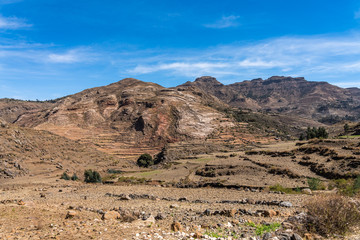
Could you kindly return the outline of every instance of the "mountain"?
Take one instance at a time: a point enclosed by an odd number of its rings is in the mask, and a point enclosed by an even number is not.
[[[48,101],[25,101],[16,99],[2,98],[4,99],[0,99],[0,115],[2,119],[6,121],[11,123],[16,121],[19,116],[25,113],[36,112],[49,108],[55,105],[56,105],[56,100]]]
[[[91,143],[103,151],[118,155],[131,154],[137,155],[146,152],[153,152],[158,150],[167,143],[183,140],[204,139],[212,133],[223,124],[220,120],[225,114],[217,110],[228,106],[216,98],[195,87],[165,88],[157,84],[144,82],[131,78],[127,78],[107,86],[92,88],[57,100],[55,104],[48,109],[24,113],[17,118],[16,124],[27,127],[50,131],[61,136],[87,143]],[[135,146],[138,150],[128,150]]]
[[[180,86],[191,86],[199,88],[206,92],[215,96],[231,106],[239,108],[272,113],[278,113],[286,115],[297,116],[314,120],[326,123],[332,123],[343,120],[360,120],[360,89],[354,88],[345,89],[330,84],[326,82],[316,82],[308,81],[301,77],[296,77],[298,78],[274,76],[264,80],[260,78],[226,85],[218,82],[214,77],[199,77],[193,82],[188,82]]]
[[[44,131],[21,127],[8,123],[0,118],[0,178],[13,178],[28,175],[41,175],[45,176],[54,175],[59,175],[66,171],[72,174],[76,172],[78,176],[82,175],[84,170],[89,168],[98,169],[105,169],[112,166],[120,160],[115,157],[96,150],[86,145],[81,144],[75,141]]]

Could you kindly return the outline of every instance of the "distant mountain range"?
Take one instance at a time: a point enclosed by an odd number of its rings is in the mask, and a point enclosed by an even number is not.
[[[343,89],[324,82],[310,82],[302,78],[280,77],[275,76],[265,80],[257,79],[224,85],[212,77],[200,77],[193,82],[189,82],[173,88],[166,88],[154,83],[143,82],[139,80],[128,78],[106,86],[93,88],[55,100],[43,102],[37,102],[8,99],[0,99],[0,117],[11,123],[26,127],[30,127],[42,130],[47,130],[70,139],[92,144],[101,150],[110,153],[120,155],[119,149],[135,147],[160,147],[168,143],[185,140],[213,138],[223,135],[230,139],[236,131],[243,135],[248,133],[259,134],[263,136],[297,136],[301,130],[309,126],[317,126],[347,120],[359,121],[360,117],[360,89],[356,88]]]
[[[311,119],[325,123],[334,123],[343,120],[349,120],[356,121],[360,119],[360,88],[349,88],[345,89],[330,84],[326,82],[316,82],[308,81],[301,77],[295,78],[274,76],[265,80],[259,78],[249,81],[239,82],[227,85],[223,85],[213,77],[202,77],[198,78],[193,82],[187,82],[181,86],[194,86],[218,98],[231,106],[239,108],[271,113],[277,113],[306,118]]]

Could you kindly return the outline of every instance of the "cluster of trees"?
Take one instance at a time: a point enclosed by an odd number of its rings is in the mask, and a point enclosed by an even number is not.
[[[312,127],[314,128],[308,127],[306,132],[305,134],[301,134],[299,140],[303,140],[307,139],[307,140],[315,138],[321,138],[323,139],[328,138],[328,133],[324,127],[318,127],[320,128]]]
[[[101,176],[100,176],[99,172],[91,170],[85,170],[84,175],[84,181],[88,183],[97,183],[102,182]],[[76,181],[80,179],[78,177],[75,172],[71,178],[65,171],[60,178],[60,179]]]

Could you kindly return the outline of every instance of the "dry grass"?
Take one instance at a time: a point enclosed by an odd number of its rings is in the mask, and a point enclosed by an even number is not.
[[[309,218],[308,217],[307,227],[309,231],[317,233],[326,236],[337,234],[344,235],[352,230],[352,228],[360,224],[360,213],[359,204],[352,200],[348,198],[336,195],[321,195],[317,196],[306,204],[305,207],[307,209]]]

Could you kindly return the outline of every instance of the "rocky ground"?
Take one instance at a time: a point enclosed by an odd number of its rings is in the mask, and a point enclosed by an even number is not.
[[[250,191],[231,189],[203,188],[182,188],[166,187],[159,185],[115,185],[93,184],[55,179],[18,178],[3,181],[0,186],[0,239],[193,239],[197,238],[216,239],[302,239],[296,234],[296,220],[303,217],[303,206],[304,202],[311,200],[313,196],[305,194],[283,194],[268,192]],[[271,233],[262,232],[258,236],[260,229],[255,225],[268,226],[272,229]],[[301,232],[303,239],[317,239],[316,235],[303,236]]]

